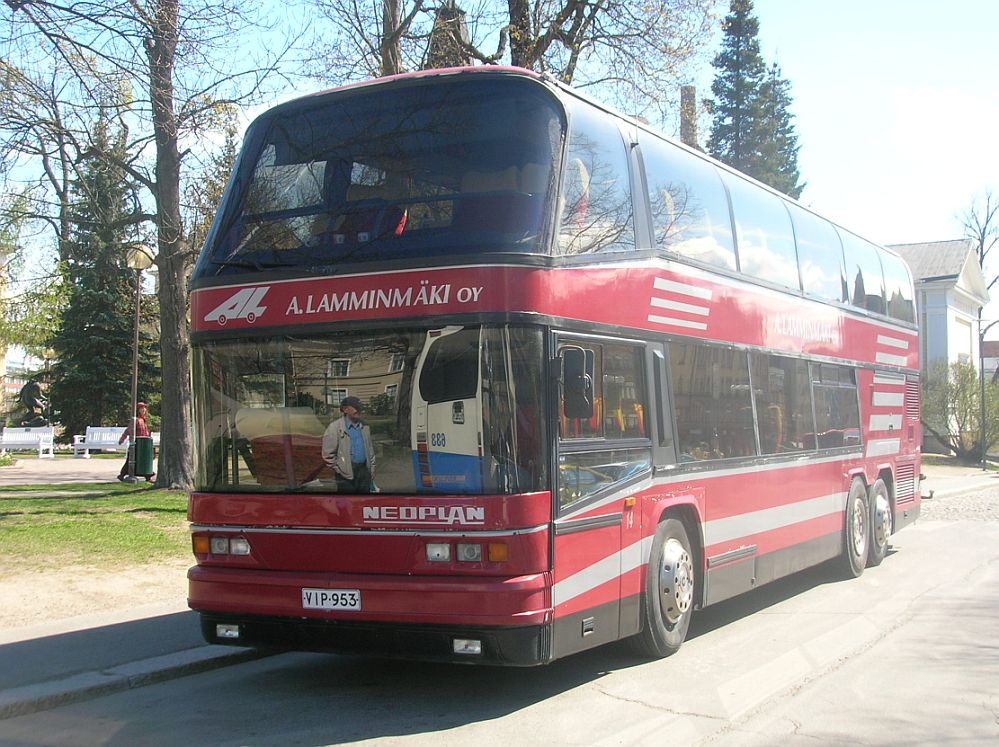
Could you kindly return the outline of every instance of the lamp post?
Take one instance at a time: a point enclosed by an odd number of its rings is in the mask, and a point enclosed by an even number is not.
[[[126,255],[126,263],[127,267],[136,271],[135,300],[135,311],[133,337],[133,347],[131,389],[131,431],[132,435],[128,458],[128,473],[127,482],[132,483],[136,482],[135,474],[137,415],[138,391],[138,366],[139,334],[142,280],[142,272],[150,267],[153,262],[152,251],[143,244],[133,244],[128,249]]]

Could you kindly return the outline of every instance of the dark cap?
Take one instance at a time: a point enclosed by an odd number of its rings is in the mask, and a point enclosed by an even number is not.
[[[360,399],[354,396],[348,396],[343,399],[340,404],[341,408],[348,406],[354,407],[355,409],[359,410],[363,407]]]

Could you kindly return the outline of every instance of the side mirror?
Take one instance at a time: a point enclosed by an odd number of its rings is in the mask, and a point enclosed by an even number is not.
[[[563,410],[566,417],[571,418],[589,419],[594,415],[593,395],[594,354],[579,347],[566,347],[561,350]]]

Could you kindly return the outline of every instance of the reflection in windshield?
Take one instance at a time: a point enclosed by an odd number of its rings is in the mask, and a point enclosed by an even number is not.
[[[535,490],[544,484],[547,468],[541,384],[542,342],[539,330],[516,327],[453,327],[434,329],[211,343],[203,345],[196,359],[195,409],[201,459],[196,476],[201,490],[338,492],[336,473],[322,457],[322,438],[332,422],[342,418],[339,405],[347,396],[360,398],[362,421],[369,429],[375,454],[374,491],[397,494],[434,493],[503,493]]]
[[[230,197],[241,202],[238,210],[225,206],[207,272],[214,275],[231,271],[234,262],[308,266],[396,257],[500,251],[541,252],[546,209],[554,182],[552,165],[561,145],[563,125],[557,102],[542,87],[523,79],[481,78],[344,92],[277,109],[252,125],[237,183],[245,186]]]

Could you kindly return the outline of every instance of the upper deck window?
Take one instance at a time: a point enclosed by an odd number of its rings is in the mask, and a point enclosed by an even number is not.
[[[247,136],[240,168],[197,274],[214,275],[273,267],[324,267],[332,264],[439,255],[466,255],[487,252],[543,252],[555,154],[560,152],[565,120],[556,99],[533,81],[512,77],[471,76],[467,79],[425,81],[340,92],[277,108],[254,123]]]
[[[845,286],[843,266],[843,253],[839,235],[831,224],[797,205],[792,203],[785,203],[789,210],[794,228],[797,247],[800,273],[804,292],[839,303],[845,300]]]
[[[906,322],[915,323],[914,292],[909,272],[904,260],[895,255],[882,252],[881,257],[885,281],[885,294],[887,305],[887,313],[890,317]]]
[[[740,269],[743,273],[788,287],[796,289],[800,287],[794,238],[789,215],[781,198],[752,184],[742,178],[724,172],[723,178],[730,191],[735,221]]]
[[[881,253],[876,246],[847,231],[839,230],[844,250],[848,297],[853,306],[879,313],[885,313],[884,292],[884,277],[880,257]]]
[[[734,270],[736,263],[728,201],[723,185],[715,168],[707,161],[690,155],[677,146],[642,132],[640,136],[654,226],[656,247],[701,262]]]
[[[570,137],[561,198],[561,221],[557,251],[562,254],[582,254],[630,251],[635,247],[633,211],[627,155],[622,137],[614,118],[605,116],[591,106],[574,100]]]

